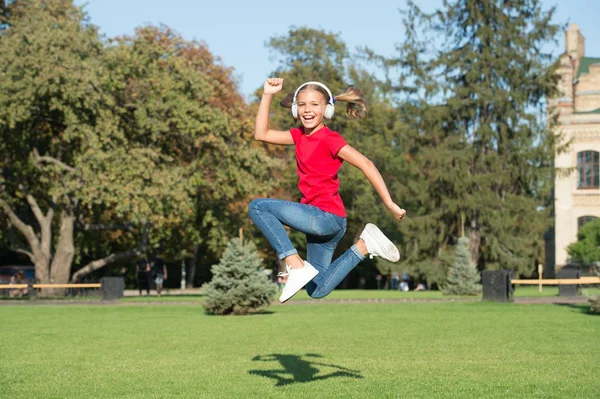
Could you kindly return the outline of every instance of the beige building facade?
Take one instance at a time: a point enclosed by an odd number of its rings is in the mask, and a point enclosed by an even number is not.
[[[572,24],[565,34],[565,53],[561,55],[559,71],[561,78],[559,85],[561,97],[550,102],[557,107],[559,115],[559,131],[564,135],[564,139],[571,143],[567,152],[555,155],[555,166],[568,173],[558,173],[555,179],[555,220],[553,265],[556,271],[571,262],[565,248],[577,240],[577,232],[585,223],[600,216],[600,54],[596,57],[588,57],[585,53],[585,40],[577,24]]]

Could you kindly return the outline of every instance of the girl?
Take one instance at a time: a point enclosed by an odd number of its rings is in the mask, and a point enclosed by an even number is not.
[[[308,294],[313,298],[322,298],[329,294],[366,255],[379,256],[394,262],[399,261],[399,254],[395,245],[373,224],[367,224],[356,243],[332,263],[332,256],[346,229],[346,213],[339,192],[338,171],[344,160],[360,169],[378,193],[386,206],[396,219],[403,219],[407,213],[394,203],[379,172],[372,162],[345,142],[341,135],[328,129],[324,124],[324,118],[331,119],[334,113],[334,101],[348,101],[347,115],[352,118],[362,118],[367,114],[363,96],[357,89],[350,87],[343,93],[334,98],[326,86],[318,82],[306,82],[281,102],[282,106],[290,108],[295,119],[300,120],[301,126],[287,131],[269,130],[268,116],[273,96],[282,90],[283,78],[269,78],[264,85],[264,90],[257,114],[254,137],[258,140],[277,145],[295,145],[297,170],[302,198],[301,203],[270,199],[256,199],[249,204],[249,215],[268,240],[280,259],[285,261],[288,279],[279,300],[283,303],[306,285]],[[307,261],[302,260],[286,234],[284,225],[305,233],[307,240]]]

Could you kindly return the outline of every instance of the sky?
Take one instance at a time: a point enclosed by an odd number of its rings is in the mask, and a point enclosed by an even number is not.
[[[270,38],[286,35],[292,26],[320,29],[337,34],[350,50],[365,46],[384,56],[395,56],[395,45],[403,40],[402,18],[398,10],[405,8],[405,0],[331,0],[325,1],[245,0],[75,0],[75,4],[83,6],[94,24],[100,28],[100,32],[108,37],[132,34],[138,26],[164,24],[187,39],[205,42],[212,54],[220,59],[223,65],[234,68],[234,75],[238,81],[241,93],[248,99],[256,89],[262,87],[264,81],[278,65],[271,59],[266,43]],[[544,10],[556,5],[554,22],[563,24],[570,23],[578,24],[586,40],[586,55],[600,58],[600,0],[542,0]],[[432,11],[441,6],[443,0],[418,0],[418,4],[425,11]],[[564,34],[560,34],[552,50],[558,55],[564,51]]]

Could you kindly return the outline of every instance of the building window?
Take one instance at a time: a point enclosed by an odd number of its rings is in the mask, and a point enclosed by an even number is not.
[[[583,216],[578,218],[577,220],[578,224],[578,231],[587,223],[593,220],[598,219],[596,218],[598,217],[594,216],[586,215],[588,216]]]
[[[578,185],[578,189],[596,189],[600,188],[599,153],[596,151],[582,151],[577,154],[577,167],[579,175]]]

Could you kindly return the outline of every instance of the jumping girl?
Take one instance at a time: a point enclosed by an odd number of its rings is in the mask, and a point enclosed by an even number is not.
[[[358,89],[350,87],[343,93],[334,97],[331,92],[324,84],[317,82],[306,82],[280,102],[283,107],[291,108],[292,116],[302,124],[288,131],[269,130],[269,111],[273,96],[282,90],[283,78],[269,78],[264,85],[264,90],[257,114],[254,136],[256,140],[279,145],[295,145],[296,162],[299,179],[298,186],[302,195],[301,203],[272,199],[255,199],[249,205],[249,215],[267,239],[281,260],[285,260],[288,279],[279,299],[282,304],[306,285],[307,292],[313,298],[324,298],[341,282],[350,271],[368,255],[381,257],[393,262],[400,260],[397,248],[375,225],[368,223],[355,244],[332,263],[334,250],[346,231],[346,212],[339,193],[338,171],[344,160],[360,169],[380,196],[385,205],[396,219],[403,219],[407,213],[394,203],[379,172],[372,162],[346,142],[342,136],[324,125],[324,118],[331,119],[334,113],[334,101],[348,101],[347,115],[352,118],[364,118],[367,113],[364,98]],[[301,259],[285,231],[284,225],[305,233],[307,241],[307,260]]]

